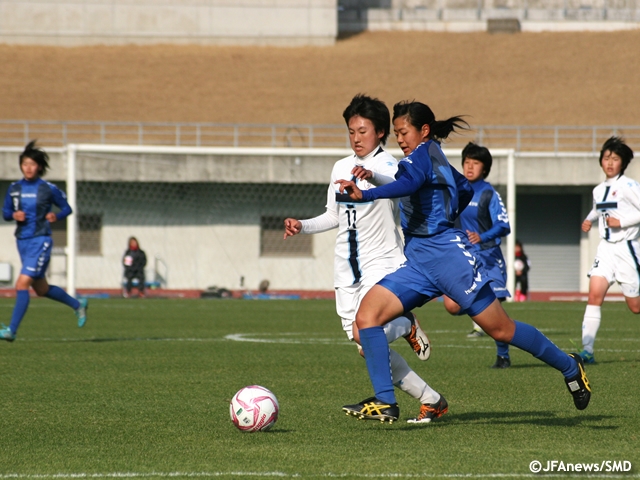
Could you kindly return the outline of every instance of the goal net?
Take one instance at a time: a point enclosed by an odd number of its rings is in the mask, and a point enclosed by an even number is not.
[[[53,223],[55,248],[49,272],[50,282],[66,287],[72,294],[77,290],[121,290],[123,283],[123,256],[131,236],[136,237],[147,258],[145,273],[148,287],[175,290],[205,290],[215,288],[256,290],[267,285],[270,290],[292,291],[297,290],[333,291],[333,263],[336,230],[314,235],[299,235],[283,240],[283,220],[288,217],[301,219],[313,217],[324,212],[329,178],[334,162],[352,153],[351,149],[182,147],[88,144],[69,144],[64,150],[48,150],[52,158],[52,181],[65,190],[75,213],[64,222]],[[508,184],[507,159],[512,151],[494,150],[493,184]],[[450,158],[459,158],[460,150],[446,151]],[[401,151],[389,150],[397,158],[402,157]],[[511,205],[509,213],[515,217],[515,208]],[[506,251],[514,251],[506,244]],[[19,268],[19,259],[13,261]]]

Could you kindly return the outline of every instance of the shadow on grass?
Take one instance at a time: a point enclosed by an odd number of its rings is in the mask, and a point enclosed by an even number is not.
[[[440,426],[464,424],[469,425],[483,425],[487,424],[496,425],[530,425],[556,427],[572,427],[581,426],[594,429],[605,430],[615,430],[620,427],[617,425],[594,425],[602,421],[617,418],[611,415],[578,415],[570,417],[562,416],[557,416],[555,413],[546,411],[522,411],[520,412],[474,412],[459,414],[449,414],[438,419],[433,422],[432,426]],[[402,429],[410,429],[420,427],[417,425],[403,427]]]

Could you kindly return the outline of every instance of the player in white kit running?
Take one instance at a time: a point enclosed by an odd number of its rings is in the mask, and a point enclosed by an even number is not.
[[[599,221],[599,233],[601,238],[593,265],[589,273],[590,280],[588,301],[583,320],[582,329],[583,350],[579,353],[585,363],[594,363],[594,342],[601,320],[601,307],[609,287],[615,282],[620,285],[628,307],[635,314],[640,313],[640,246],[638,239],[640,232],[640,183],[624,175],[625,170],[633,158],[633,151],[619,137],[611,137],[603,145],[600,155],[600,164],[606,176],[606,180],[593,189],[593,208],[582,224],[582,231],[588,232],[595,221]]]
[[[357,94],[342,114],[348,127],[350,144],[355,153],[336,162],[333,168],[328,189],[326,211],[317,217],[301,221],[293,218],[286,218],[284,238],[300,233],[307,234],[318,233],[337,228],[334,263],[334,284],[336,295],[336,309],[348,338],[359,343],[359,334],[355,322],[355,316],[362,298],[385,275],[394,271],[405,261],[402,240],[396,226],[398,204],[396,200],[384,200],[365,203],[355,203],[346,195],[340,194],[336,180],[351,177],[364,190],[392,182],[397,169],[397,160],[382,148],[390,131],[390,114],[385,104],[377,99]],[[391,368],[394,385],[420,401],[422,405],[418,416],[407,421],[411,423],[427,423],[447,412],[446,401],[409,367],[405,359],[394,350],[390,350]],[[430,341],[411,312],[390,322],[385,330],[388,343],[404,336],[421,360],[427,360],[431,352]]]

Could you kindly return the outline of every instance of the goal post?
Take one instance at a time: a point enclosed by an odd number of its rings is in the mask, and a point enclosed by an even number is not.
[[[160,276],[152,263],[165,264],[164,288],[203,290],[212,285],[233,289],[257,289],[265,279],[273,290],[332,290],[335,231],[314,235],[301,235],[282,241],[282,217],[307,218],[323,213],[331,169],[335,161],[353,153],[349,148],[276,148],[196,147],[83,144],[68,144],[66,150],[67,196],[75,214],[68,219],[66,250],[67,290],[74,295],[79,288],[119,288],[122,280],[120,258],[126,247],[124,240],[128,235],[143,237],[141,248],[146,250],[152,277]],[[513,272],[515,232],[515,154],[513,149],[493,149],[492,183],[507,190],[506,206],[512,229],[511,235],[507,236],[505,252],[508,272]],[[445,153],[457,169],[460,149],[445,149]],[[102,251],[87,249],[87,241],[93,239],[101,244]],[[397,159],[403,156],[399,149],[388,149]],[[514,278],[510,273],[508,288],[513,295]]]

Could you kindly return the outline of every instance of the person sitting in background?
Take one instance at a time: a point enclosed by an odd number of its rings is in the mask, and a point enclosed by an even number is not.
[[[134,237],[130,237],[128,241],[128,248],[123,257],[124,275],[126,280],[125,289],[123,295],[126,299],[130,296],[134,285],[133,280],[137,280],[137,287],[139,297],[144,297],[145,279],[144,269],[146,265],[147,261],[146,255],[144,251],[140,249],[138,240]]]

